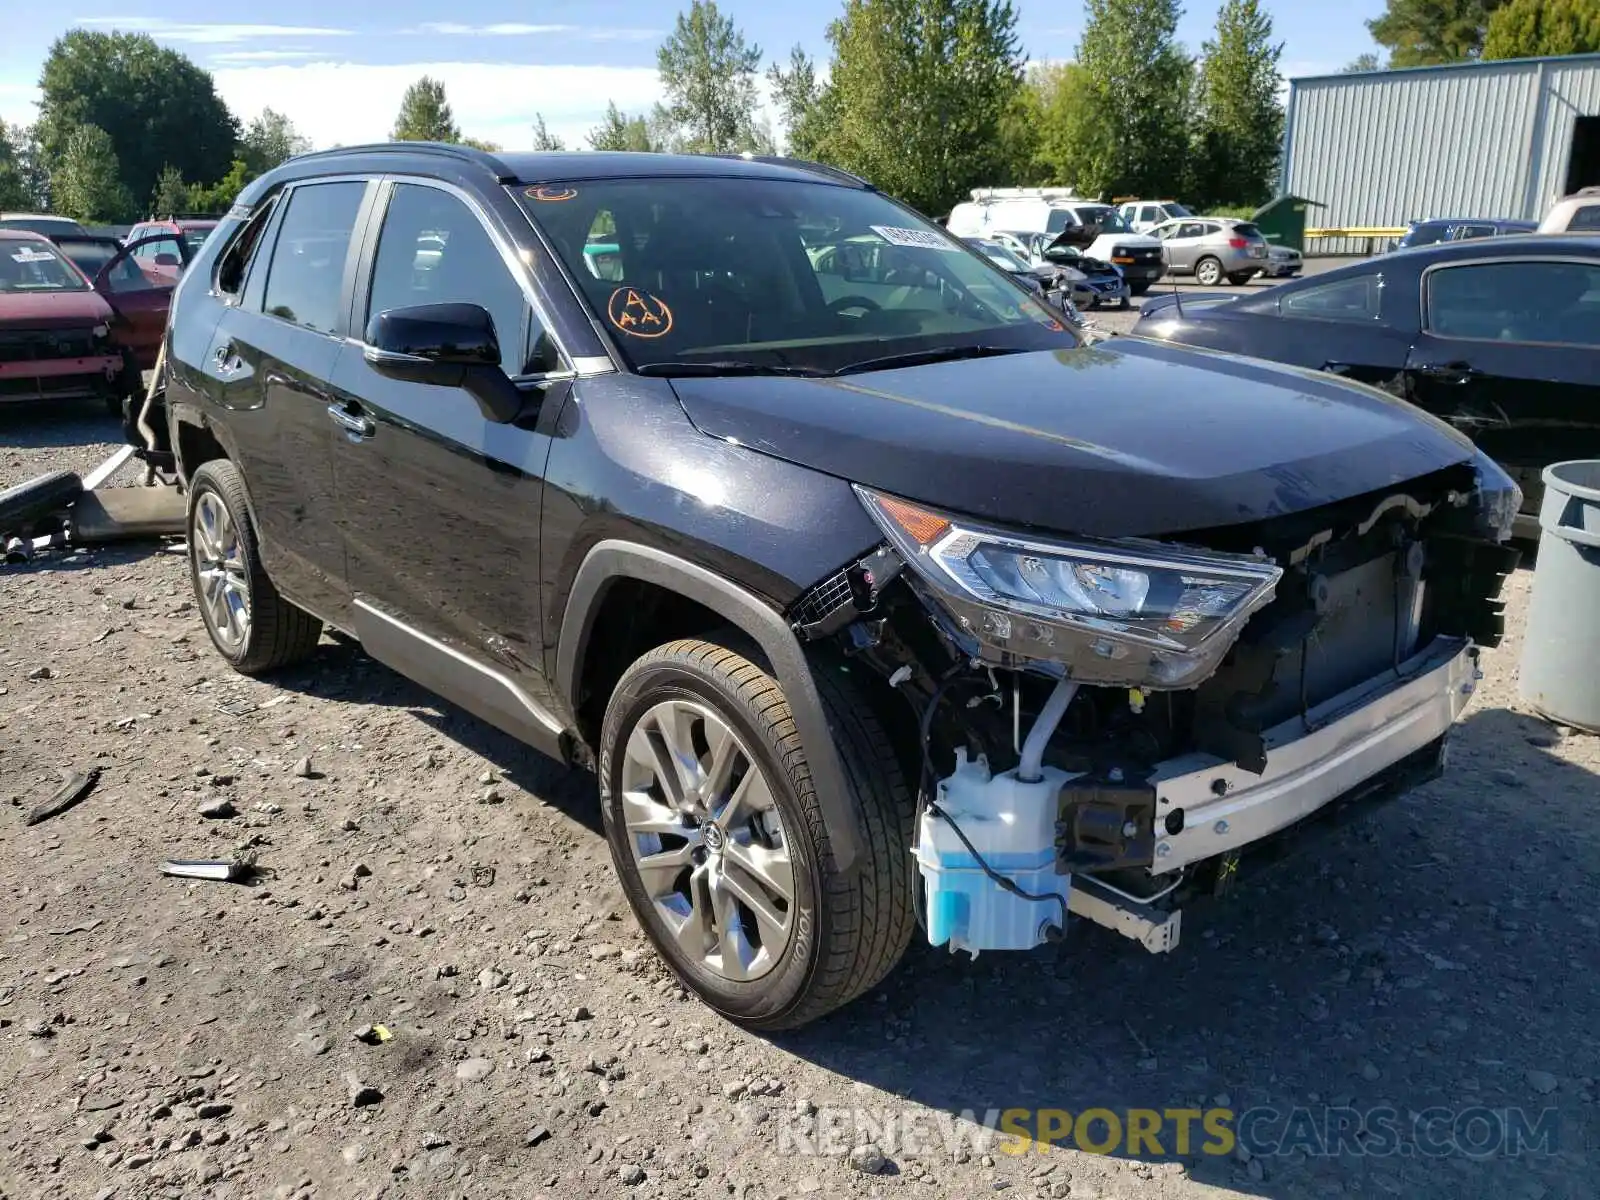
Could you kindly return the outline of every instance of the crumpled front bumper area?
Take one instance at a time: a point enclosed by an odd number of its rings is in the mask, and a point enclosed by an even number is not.
[[[1159,875],[1248,846],[1306,818],[1445,734],[1469,702],[1478,678],[1477,649],[1464,639],[1439,637],[1395,671],[1369,680],[1274,728],[1265,735],[1267,766],[1259,776],[1209,754],[1189,754],[1162,763],[1149,781],[1156,791],[1156,846],[1151,872]]]

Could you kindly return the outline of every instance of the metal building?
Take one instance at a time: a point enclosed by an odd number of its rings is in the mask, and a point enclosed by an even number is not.
[[[1325,203],[1313,224],[1330,228],[1400,226],[1425,217],[1486,217],[1540,219],[1557,197],[1600,182],[1600,54],[1556,58],[1526,59],[1302,78],[1290,81],[1281,176],[1282,191]],[[1360,252],[1358,245],[1321,243],[1319,251]]]

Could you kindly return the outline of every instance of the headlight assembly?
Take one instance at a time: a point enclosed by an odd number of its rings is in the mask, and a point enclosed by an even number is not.
[[[979,656],[1008,666],[1025,659],[1063,664],[1069,676],[1082,682],[1169,689],[1195,686],[1214,671],[1251,614],[1272,599],[1281,571],[1274,563],[1251,557],[1189,550],[1151,542],[1055,542],[979,524],[857,486],[862,501],[891,542],[963,632],[977,644]]]

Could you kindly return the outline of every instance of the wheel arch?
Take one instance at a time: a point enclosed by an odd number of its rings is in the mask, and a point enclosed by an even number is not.
[[[859,819],[809,661],[797,637],[779,612],[749,591],[702,567],[657,548],[610,539],[591,548],[575,574],[561,625],[556,654],[554,680],[557,692],[576,713],[582,698],[585,667],[596,636],[596,621],[610,592],[621,581],[635,581],[664,590],[715,614],[723,623],[731,625],[754,640],[789,703],[827,824],[838,870],[853,871],[863,857]]]

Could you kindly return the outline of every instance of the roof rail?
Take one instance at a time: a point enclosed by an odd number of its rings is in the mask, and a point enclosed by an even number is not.
[[[1078,195],[1072,187],[1047,187],[1035,188],[1013,187],[993,187],[989,188],[973,188],[970,193],[972,200],[980,202],[999,199],[1030,199],[1083,201],[1087,198]]]
[[[453,158],[486,168],[497,176],[499,182],[515,182],[519,176],[494,154],[461,144],[423,141],[391,141],[340,147],[298,155],[287,161],[300,162],[323,157],[391,153],[423,153]]]
[[[744,160],[816,173],[870,190],[876,190],[870,181],[837,167],[807,159],[775,155],[757,155],[747,151],[739,153],[720,153],[709,156]]]

